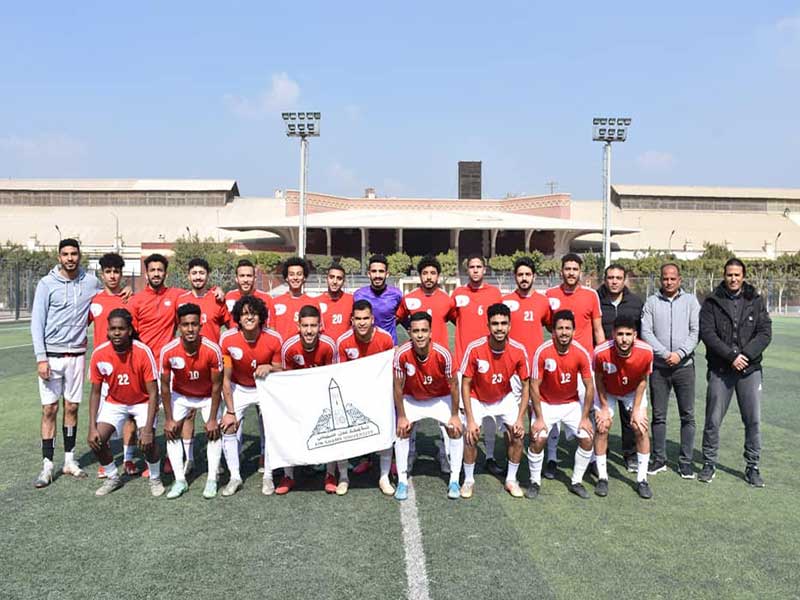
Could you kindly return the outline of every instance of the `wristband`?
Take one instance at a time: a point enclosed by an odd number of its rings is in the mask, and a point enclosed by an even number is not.
[[[232,411],[226,410],[226,414],[234,415],[234,416],[236,415],[235,411]]]

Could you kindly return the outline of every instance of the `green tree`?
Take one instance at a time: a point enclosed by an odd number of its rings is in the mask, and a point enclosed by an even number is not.
[[[312,269],[318,273],[325,273],[330,266],[333,262],[333,258],[331,256],[323,255],[311,255],[307,256],[311,265]]]
[[[250,258],[257,267],[266,273],[274,273],[276,269],[283,259],[282,255],[276,252],[270,251],[262,251],[251,254]]]
[[[360,273],[361,269],[361,264],[359,260],[354,258],[348,257],[343,257],[340,262],[345,271],[345,273],[350,274]]]
[[[411,267],[412,263],[411,259],[407,254],[400,252],[396,252],[387,256],[389,274],[395,276],[400,276],[407,275]]]
[[[452,249],[445,253],[441,253],[436,256],[437,260],[440,262],[442,269],[441,275],[444,277],[451,277],[456,275],[458,270],[458,260],[456,251]]]
[[[488,262],[493,271],[498,272],[511,272],[513,265],[513,260],[511,256],[505,255],[497,255],[490,258]]]

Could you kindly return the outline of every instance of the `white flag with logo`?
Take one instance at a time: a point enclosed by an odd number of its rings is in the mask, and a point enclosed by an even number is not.
[[[355,457],[388,448],[392,445],[395,435],[395,414],[393,398],[393,363],[394,351],[386,351],[379,354],[344,363],[327,366],[274,373],[256,381],[266,433],[266,444],[270,467],[275,468],[297,465],[318,464]]]

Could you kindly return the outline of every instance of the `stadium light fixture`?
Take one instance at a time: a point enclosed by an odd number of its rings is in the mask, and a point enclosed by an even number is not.
[[[604,143],[603,162],[604,196],[603,211],[603,251],[605,268],[611,263],[610,225],[611,179],[611,143],[616,142],[624,142],[627,138],[627,132],[632,120],[628,117],[594,117],[593,122],[593,141],[598,141]]]
[[[283,112],[281,115],[286,124],[286,137],[299,137],[301,142],[299,220],[297,252],[300,257],[304,257],[306,249],[306,194],[308,137],[320,137],[320,129],[321,113],[304,111],[305,112]]]

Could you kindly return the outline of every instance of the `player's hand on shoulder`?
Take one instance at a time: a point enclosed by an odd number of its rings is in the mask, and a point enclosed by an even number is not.
[[[219,286],[215,286],[209,290],[214,296],[218,303],[223,303],[225,299],[225,292]]]
[[[125,285],[127,286],[123,287],[120,293],[120,297],[125,305],[133,294],[133,288],[129,285]]]

